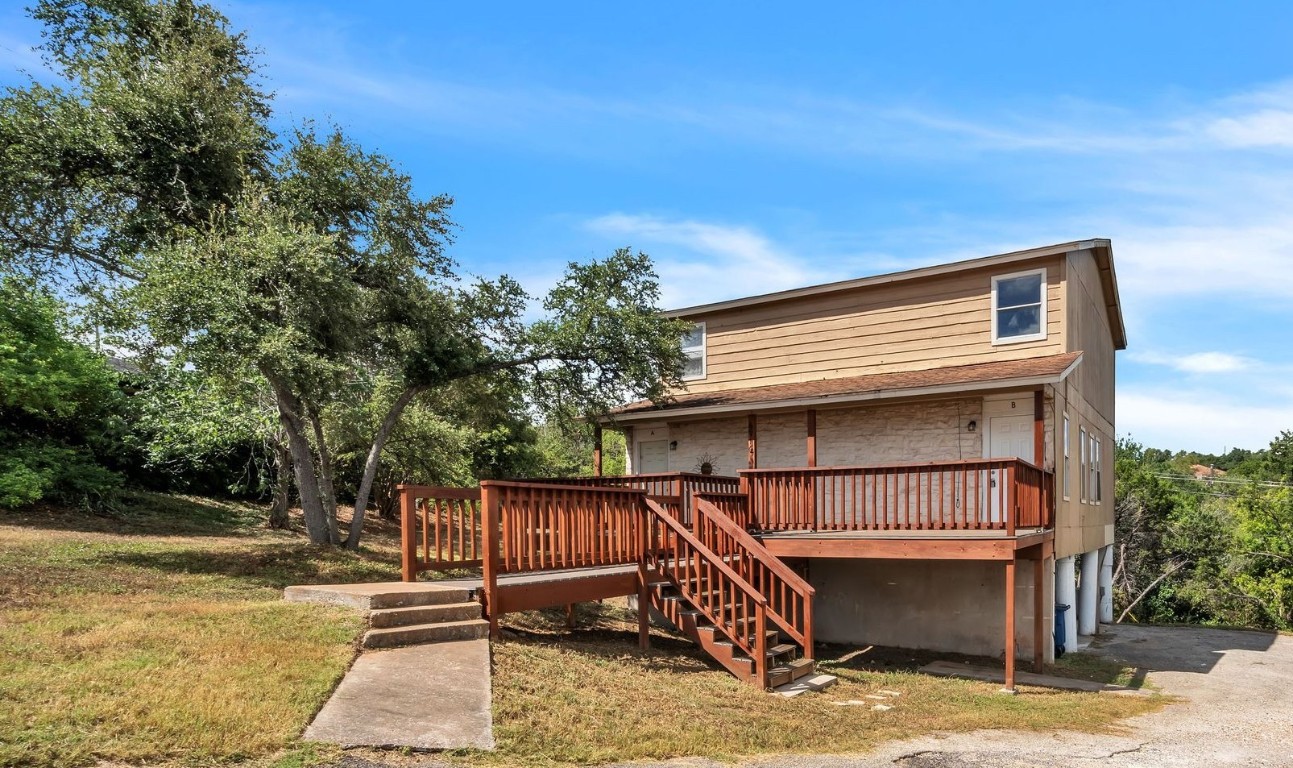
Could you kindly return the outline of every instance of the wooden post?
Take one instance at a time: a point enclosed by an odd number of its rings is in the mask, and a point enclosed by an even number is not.
[[[602,427],[597,424],[594,428],[593,463],[593,475],[600,478],[603,474],[603,440]]]
[[[566,628],[572,630],[575,628],[575,603],[567,603],[565,607],[566,619]]]
[[[757,416],[751,413],[748,417],[747,460],[747,468],[752,469],[757,468]]]
[[[1040,389],[1035,392],[1034,399],[1034,464],[1041,468],[1045,469],[1045,437],[1044,424],[1045,420],[1044,409],[1044,391]]]
[[[1005,562],[1005,595],[1006,601],[1005,624],[1005,657],[1004,690],[1014,693],[1015,689],[1015,657],[1016,653],[1015,632],[1016,617],[1015,604],[1015,592],[1016,561],[1013,557]]]
[[[1044,644],[1045,590],[1044,585],[1046,557],[1042,553],[1034,562],[1033,576],[1034,604],[1033,608],[1034,616],[1033,636],[1034,650],[1034,672],[1041,674],[1044,669]]]
[[[485,597],[484,605],[486,617],[489,623],[489,634],[491,639],[497,639],[498,635],[499,606],[498,597],[498,563],[500,540],[500,521],[497,492],[495,488],[487,482],[481,482],[481,506],[483,547],[482,560],[482,587]]]
[[[417,560],[416,499],[409,486],[401,485],[397,487],[400,494],[401,520],[402,580],[406,582],[417,581]]]
[[[806,438],[807,460],[807,467],[817,467],[816,413],[816,409],[807,409],[806,414]]]
[[[639,645],[643,651],[650,649],[649,619],[650,603],[649,586],[649,575],[647,565],[649,554],[655,542],[652,541],[651,532],[653,517],[651,510],[647,508],[644,494],[638,501],[640,512],[638,580],[638,619]]]

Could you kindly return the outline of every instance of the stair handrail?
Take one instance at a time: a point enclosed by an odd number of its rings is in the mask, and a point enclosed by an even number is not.
[[[737,556],[743,567],[759,573],[750,572],[747,581],[757,584],[760,592],[768,601],[768,618],[803,647],[805,656],[813,657],[813,599],[816,589],[708,499],[706,493],[696,492],[692,504],[696,537],[704,546],[724,557]],[[732,539],[740,551],[726,552],[715,542],[708,542],[702,531],[705,522],[709,522]],[[800,621],[796,621],[797,605]]]
[[[756,679],[761,687],[767,686],[767,598],[720,557],[705,545],[656,501],[648,497],[642,499],[650,518],[669,535],[652,535],[644,553],[646,564],[662,576],[668,576],[685,598],[738,648],[747,653],[754,662]],[[739,604],[731,589],[724,590],[720,581],[717,606],[708,590],[703,592],[690,588],[692,575],[699,581],[703,569],[708,569],[710,578],[716,572],[728,581],[749,605]],[[668,565],[671,561],[676,572],[680,563],[684,563],[689,575],[683,579],[669,574]],[[749,618],[754,618],[753,643],[748,628]],[[754,616],[748,616],[752,606]],[[689,548],[694,554],[684,553]]]

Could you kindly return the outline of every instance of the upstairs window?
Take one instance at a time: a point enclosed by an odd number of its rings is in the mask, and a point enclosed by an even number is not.
[[[706,367],[705,350],[706,332],[704,323],[697,323],[688,331],[683,334],[681,346],[685,359],[682,378],[686,380],[704,379],[706,375]]]
[[[994,344],[1011,343],[1046,339],[1046,273],[1045,269],[999,276],[992,278],[992,338]]]

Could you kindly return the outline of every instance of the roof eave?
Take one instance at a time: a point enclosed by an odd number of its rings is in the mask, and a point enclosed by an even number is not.
[[[1103,248],[1107,253],[1111,247],[1109,239],[1090,239],[1047,246],[920,268],[824,284],[664,311],[663,316],[674,318],[685,318],[769,303],[856,289],[871,286],[924,278],[1064,254],[1079,250]]]
[[[1054,374],[982,381],[876,391],[838,395],[819,396],[760,402],[725,404],[706,406],[669,408],[614,415],[613,419],[603,419],[602,424],[650,421],[673,418],[748,413],[752,412],[838,406],[902,398],[915,398],[994,390],[1034,388],[1063,382],[1083,360],[1080,353],[1064,370]]]

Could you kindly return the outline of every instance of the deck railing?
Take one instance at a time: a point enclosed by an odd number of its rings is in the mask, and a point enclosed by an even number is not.
[[[643,499],[650,523],[645,548],[645,568],[669,579],[694,608],[711,623],[722,630],[730,641],[753,660],[755,680],[761,688],[767,684],[768,600],[721,556],[706,546],[684,525],[654,500]]]
[[[740,491],[740,478],[685,472],[668,473],[652,473],[636,475],[612,475],[589,477],[524,479],[525,483],[593,487],[618,487],[637,488],[645,491],[647,496],[663,500],[667,509],[673,504],[680,506],[679,519],[689,525],[692,518],[690,505],[691,495],[697,492],[721,492],[732,493]]]
[[[405,581],[413,581],[421,571],[463,568],[478,568],[482,566],[485,540],[482,522],[480,489],[455,488],[409,485],[400,485],[402,556],[402,576]]]
[[[695,537],[699,542],[722,558],[739,575],[756,589],[768,602],[767,618],[803,647],[806,656],[813,656],[813,605],[814,588],[782,561],[770,552],[712,500],[715,496],[730,509],[735,506],[728,494],[696,494],[693,500]]]
[[[844,531],[1001,530],[1012,536],[1017,528],[1051,528],[1054,475],[1018,458],[878,466],[766,469],[744,470],[740,472],[748,495],[753,526],[764,531]]]
[[[641,558],[641,532],[646,523],[640,506],[644,493],[641,489],[547,485],[518,482],[486,481],[482,483],[487,512],[497,516],[497,525],[490,527],[498,531],[497,568],[499,574],[634,564]]]

